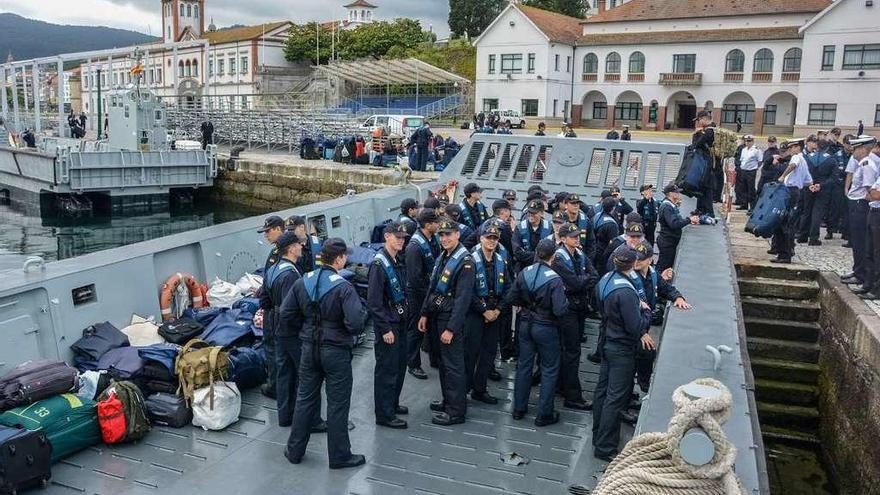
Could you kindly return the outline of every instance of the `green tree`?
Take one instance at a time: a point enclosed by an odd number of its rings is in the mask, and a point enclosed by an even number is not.
[[[453,39],[446,45],[439,46],[432,43],[425,43],[401,53],[395,53],[393,57],[391,51],[388,55],[389,58],[403,58],[411,57],[461,76],[473,81],[475,80],[476,58],[476,48],[470,43],[463,39]]]
[[[455,37],[466,37],[472,39],[478,37],[501,12],[507,3],[507,0],[449,0],[450,9],[448,21],[451,34]]]
[[[341,58],[348,60],[353,60],[366,57],[383,57],[394,47],[404,50],[414,47],[421,43],[429,40],[429,34],[423,31],[418,20],[399,18],[390,23],[384,21],[365,24],[351,31],[345,31],[341,33],[338,49]]]
[[[525,0],[522,4],[578,18],[584,18],[590,6],[589,0]]]
[[[316,63],[316,53],[319,44],[320,63],[327,63],[331,57],[332,51],[332,38],[333,34],[331,30],[323,29],[319,30],[317,24],[313,23],[292,26],[289,30],[289,36],[285,48],[285,56],[288,61],[295,62],[305,62]]]

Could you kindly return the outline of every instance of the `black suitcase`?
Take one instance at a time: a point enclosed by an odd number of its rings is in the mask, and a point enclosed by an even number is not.
[[[75,361],[96,361],[109,350],[130,345],[128,337],[109,322],[97,323],[86,328],[82,332],[82,337],[78,341],[71,345],[71,349],[76,354]]]
[[[46,487],[51,476],[51,458],[52,448],[44,433],[39,431],[30,431],[23,428],[0,426],[0,493],[14,494],[20,490],[36,486]]]
[[[167,426],[175,428],[181,428],[191,423],[192,419],[192,410],[188,407],[184,398],[175,394],[163,393],[157,393],[147,397],[146,404],[148,415],[153,424],[163,426]]]
[[[31,404],[39,400],[74,390],[78,384],[78,374],[75,369],[60,361],[43,360],[27,361],[17,366],[0,379],[0,411]]]
[[[786,219],[789,214],[788,208],[790,196],[789,190],[781,183],[775,182],[764,185],[760,196],[745,227],[745,231],[751,233],[757,237],[770,238],[779,227]]]
[[[163,323],[158,330],[159,335],[163,337],[168,342],[180,345],[184,345],[192,339],[197,337],[202,333],[204,326],[196,320],[186,317],[182,317],[176,320]]]

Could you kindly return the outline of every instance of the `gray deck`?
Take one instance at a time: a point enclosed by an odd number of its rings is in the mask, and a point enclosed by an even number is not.
[[[357,427],[350,433],[354,452],[366,454],[368,463],[363,467],[333,472],[327,468],[326,435],[313,435],[303,464],[290,466],[281,454],[290,429],[278,427],[274,401],[264,398],[255,389],[245,393],[240,421],[222,432],[207,432],[191,427],[180,429],[158,427],[136,445],[96,446],[55,465],[48,494],[86,493],[90,494],[205,493],[412,494],[563,494],[573,482],[593,487],[605,463],[591,457],[591,413],[562,409],[559,398],[560,424],[538,429],[533,424],[537,388],[533,389],[529,415],[517,422],[510,415],[515,364],[498,364],[504,380],[490,383],[490,392],[502,400],[497,407],[470,401],[467,423],[445,428],[430,423],[429,400],[439,398],[439,382],[436,370],[428,368],[429,381],[419,381],[407,375],[401,403],[410,407],[408,430],[392,430],[374,425],[372,394],[373,353],[370,341],[355,351],[351,419]],[[588,321],[589,342],[583,347],[581,377],[589,398],[598,378],[598,366],[586,361],[586,355],[596,343],[597,321]],[[532,461],[521,467],[505,466],[499,459],[500,452],[516,451]],[[628,437],[632,428],[624,427]]]

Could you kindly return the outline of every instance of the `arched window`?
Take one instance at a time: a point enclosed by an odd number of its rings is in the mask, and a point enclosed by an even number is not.
[[[631,54],[629,60],[629,67],[628,72],[634,74],[640,74],[644,73],[645,69],[645,57],[643,53],[638,51]]]
[[[185,13],[185,7],[182,3],[180,6],[180,17],[184,17]]]
[[[583,66],[583,70],[584,74],[596,74],[598,71],[598,59],[595,53],[589,53],[584,56]]]
[[[193,8],[193,17],[197,19],[199,16],[199,7],[198,5],[194,5]]]
[[[732,73],[742,73],[744,70],[745,55],[742,51],[738,49],[734,49],[729,52],[726,57],[726,61],[725,72]]]
[[[768,73],[773,71],[773,54],[771,50],[765,48],[759,50],[756,54],[754,60],[753,72],[760,73]]]
[[[784,54],[783,63],[783,72],[800,72],[801,67],[802,51],[800,48],[791,48]]]
[[[192,6],[188,4],[187,4],[186,8],[187,12],[187,17],[192,17]]]
[[[605,72],[608,74],[619,74],[620,72],[621,59],[619,54],[616,52],[611,52],[606,58],[606,63]]]
[[[178,65],[178,77],[183,77],[185,76],[184,67],[184,62],[182,61],[180,61]]]
[[[185,63],[185,76],[187,77],[192,77],[191,62],[187,60]]]
[[[198,69],[198,61],[196,60],[195,59],[192,63],[192,75],[193,77],[197,77],[199,76]]]

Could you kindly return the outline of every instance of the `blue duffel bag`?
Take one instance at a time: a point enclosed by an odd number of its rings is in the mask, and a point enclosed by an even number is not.
[[[114,379],[119,380],[134,380],[140,376],[145,364],[144,360],[140,357],[138,348],[134,347],[123,347],[109,350],[98,360],[97,367],[98,370],[107,370]]]
[[[255,337],[253,330],[254,325],[253,320],[254,315],[241,309],[226,309],[213,319],[199,338],[212,346],[217,346],[228,348],[236,344],[240,345],[245,343]]]
[[[181,348],[180,345],[169,343],[162,343],[138,348],[138,354],[143,361],[156,361],[164,366],[173,374],[175,370],[175,362]]]
[[[262,349],[258,350],[250,347],[239,347],[228,352],[229,368],[229,379],[235,382],[239,389],[243,390],[256,387],[266,382],[267,378],[266,358]]]
[[[697,152],[689,149],[684,155],[680,169],[675,182],[683,194],[690,197],[701,197],[704,193],[704,188],[711,174],[712,163],[708,157],[702,152]]]
[[[789,214],[790,190],[781,183],[775,182],[764,185],[762,191],[745,227],[745,231],[751,233],[757,237],[770,238],[786,220]]]
[[[71,345],[71,349],[75,354],[73,359],[76,367],[81,370],[94,370],[98,360],[108,351],[117,348],[129,346],[129,338],[109,322],[104,322],[92,325],[83,330],[81,338]]]
[[[183,316],[194,320],[204,326],[208,326],[217,316],[223,312],[227,308],[213,307],[206,307],[204,308],[188,308],[184,311]]]
[[[260,308],[260,302],[259,298],[251,297],[245,297],[234,303],[232,307],[234,309],[241,309],[248,313],[255,314]]]

